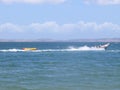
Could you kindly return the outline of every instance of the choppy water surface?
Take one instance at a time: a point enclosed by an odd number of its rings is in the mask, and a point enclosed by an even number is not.
[[[65,43],[61,42],[57,43],[38,43],[32,42],[34,43],[0,43],[0,90],[120,90],[120,43],[111,43],[111,45],[106,49],[108,50],[98,50],[93,46],[99,45],[105,43]],[[35,47],[39,50],[33,51],[25,51],[21,49],[25,47]]]

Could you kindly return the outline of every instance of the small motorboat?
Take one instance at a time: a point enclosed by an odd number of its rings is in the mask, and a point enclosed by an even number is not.
[[[96,48],[102,48],[107,49],[107,48],[110,44],[111,43],[106,43],[108,44],[100,45]]]
[[[36,49],[38,48],[23,48],[23,50],[28,51],[38,50]]]

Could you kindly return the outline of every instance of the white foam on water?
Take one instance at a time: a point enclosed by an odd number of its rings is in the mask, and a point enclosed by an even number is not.
[[[72,51],[95,51],[102,50],[106,50],[103,48],[91,47],[86,46],[78,47],[71,47],[73,46],[69,47],[69,50]]]
[[[79,47],[69,46],[68,48],[64,49],[48,49],[34,50],[29,50],[15,49],[6,49],[0,50],[0,52],[57,52],[70,51],[103,51],[106,49],[102,48],[93,47],[83,46]]]
[[[1,50],[0,51],[1,52],[20,52],[25,50],[19,49],[3,49]]]

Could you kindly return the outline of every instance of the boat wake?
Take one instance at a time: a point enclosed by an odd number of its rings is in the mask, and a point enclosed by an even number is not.
[[[68,48],[64,49],[44,49],[30,50],[16,49],[4,49],[0,50],[0,52],[54,52],[67,51],[104,51],[105,49],[104,48],[90,47],[86,46],[78,47],[69,46]]]
[[[96,51],[103,50],[101,51],[105,50],[105,48],[101,48],[93,47],[84,46],[80,47],[76,47],[70,46],[69,49],[71,51]]]
[[[0,51],[1,52],[21,52],[25,50],[20,49],[3,49],[1,50]]]

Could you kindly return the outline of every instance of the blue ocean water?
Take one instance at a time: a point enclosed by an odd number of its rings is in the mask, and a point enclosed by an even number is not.
[[[92,43],[72,42],[1,42],[0,45],[0,90],[120,90],[120,43],[111,43],[107,50],[98,50],[94,48],[94,46],[102,44],[106,44],[101,42],[96,43]],[[39,50],[33,51],[25,51],[21,49],[25,47],[34,47],[38,49]]]

